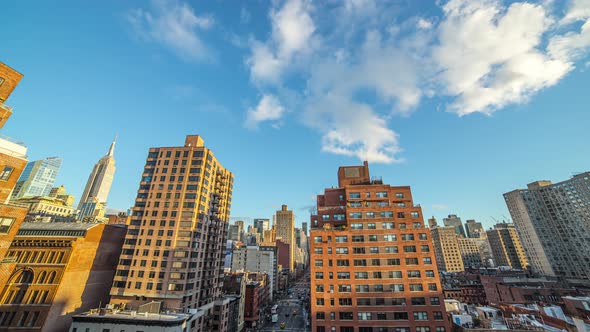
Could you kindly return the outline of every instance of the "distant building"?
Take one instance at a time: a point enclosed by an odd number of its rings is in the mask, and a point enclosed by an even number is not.
[[[281,210],[276,211],[276,239],[281,238],[284,243],[288,244],[290,249],[289,260],[290,265],[288,266],[290,272],[294,272],[294,263],[295,241],[295,230],[294,232],[295,217],[293,211],[289,210],[287,205],[282,205]]]
[[[308,223],[306,222],[302,222],[302,230],[305,235],[308,236],[309,232],[308,234]]]
[[[478,222],[472,219],[468,220],[467,220],[465,224],[465,228],[466,234],[468,238],[484,238],[487,236],[486,235],[485,231],[481,222]]]
[[[481,253],[479,244],[473,239],[469,238],[464,238],[458,237],[457,241],[461,257],[465,268],[478,268],[483,266],[483,261]]]
[[[495,263],[499,266],[508,266],[514,269],[519,269],[523,270],[527,268],[529,264],[527,259],[519,237],[513,224],[507,223],[499,223],[494,226],[494,228],[487,231],[488,240],[493,253]]]
[[[48,196],[53,188],[55,181],[62,163],[62,159],[57,157],[48,157],[48,158],[28,163],[16,184],[12,197],[12,199],[15,199],[23,197]]]
[[[437,265],[439,270],[445,272],[457,272],[464,271],[464,266],[457,238],[456,229],[453,225],[446,227],[435,227],[430,229],[435,256]]]
[[[109,298],[109,293],[126,230],[124,226],[112,226],[103,224],[53,223],[22,223],[2,263],[2,269],[9,272],[8,280],[1,291],[0,298],[5,300],[0,304],[3,326],[12,330],[27,327],[27,331],[66,331],[70,325],[72,315],[79,314],[107,303]]]
[[[114,151],[116,142],[116,138],[112,143],[106,155],[101,158],[94,166],[92,171],[89,176],[78,206],[80,212],[78,217],[80,221],[88,217],[93,218],[104,218],[104,213],[106,210],[106,205],[116,169],[114,155]]]
[[[246,286],[247,281],[244,272],[233,272],[231,273],[226,273],[224,276],[223,291],[225,295],[236,297],[238,300],[238,316],[236,321],[237,323],[237,332],[242,331],[244,326],[244,319]]]
[[[269,288],[270,292],[270,297],[272,300],[274,294],[277,290],[278,281],[277,277],[278,273],[278,266],[277,247],[273,246],[243,246],[233,250],[232,256],[231,271],[234,272],[256,272],[265,273],[269,276],[270,282]]]
[[[253,226],[262,237],[265,231],[270,229],[270,219],[266,219],[258,218],[253,220]]]
[[[456,234],[464,237],[466,236],[464,228],[462,223],[461,218],[456,215],[448,215],[448,217],[447,218],[443,218],[443,222],[444,226],[450,227],[454,227],[455,231]]]
[[[12,200],[11,202],[16,205],[24,207],[28,209],[27,218],[28,221],[50,222],[51,221],[74,221],[75,212],[73,207],[62,200],[57,198],[45,196],[37,196],[35,197],[25,197]]]
[[[438,226],[437,221],[437,220],[433,215],[432,217],[428,219],[428,226],[429,228],[433,228]]]
[[[569,278],[590,279],[590,217],[590,172],[585,172],[574,176],[570,179],[554,184],[549,181],[539,181],[528,184],[527,189],[519,189],[504,194],[505,201],[520,237],[529,262],[533,271],[540,274],[561,276]]]

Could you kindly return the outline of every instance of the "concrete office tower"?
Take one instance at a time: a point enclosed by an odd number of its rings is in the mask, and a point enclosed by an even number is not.
[[[514,269],[519,269],[523,270],[527,268],[529,264],[527,259],[519,237],[515,228],[514,224],[508,223],[499,223],[494,226],[494,228],[487,231],[488,240],[497,266],[508,266]]]
[[[95,215],[95,210],[90,208],[98,203],[105,209],[107,200],[111,187],[116,169],[114,155],[114,150],[116,142],[116,138],[114,139],[106,155],[101,158],[94,166],[92,171],[88,179],[77,209],[82,210],[78,219],[84,219],[84,217]],[[90,204],[90,206],[84,206]],[[99,215],[101,218],[103,215]]]
[[[111,292],[111,304],[123,303],[133,309],[151,301],[160,301],[165,310],[183,312],[190,310],[199,316],[194,331],[213,331],[212,313],[217,300],[221,301],[226,234],[230,211],[233,182],[233,174],[222,166],[211,150],[205,147],[203,139],[197,135],[188,135],[183,146],[150,148],[142,175],[128,230]]]
[[[269,230],[270,228],[270,219],[266,219],[256,218],[258,219],[254,219],[253,224],[254,227],[261,236],[263,236],[265,230]]]
[[[545,275],[554,275],[580,279],[590,279],[590,213],[590,172],[584,172],[564,181],[553,184],[549,181],[539,181],[529,184],[527,189],[514,190],[504,195],[507,206],[520,237],[530,264],[533,271]]]
[[[278,279],[278,254],[276,246],[242,246],[242,247],[234,249],[232,257],[231,268],[231,272],[257,272],[266,273],[270,279],[270,297],[272,301],[273,294],[277,291]]]
[[[1,284],[0,297],[3,301],[0,305],[0,319],[3,331],[37,331],[42,332],[67,331],[71,322],[71,316],[95,308],[108,301],[110,289],[126,230],[125,225],[87,224],[67,222],[33,223],[26,222],[21,225],[2,263],[2,268],[10,271],[8,281]]]
[[[449,226],[447,227],[435,227],[430,229],[437,266],[440,271],[449,272],[459,272],[464,271],[464,265],[457,237],[455,226]]]
[[[307,237],[308,233],[308,223],[306,222],[302,222],[302,230],[303,232]]]
[[[388,186],[379,179],[371,179],[367,162],[360,166],[340,167],[338,173],[338,188],[325,189],[324,194],[317,196],[317,215],[311,215],[310,246],[312,331],[377,331],[379,327],[387,331],[450,331],[445,311],[439,278],[428,230],[424,228],[421,208],[414,204],[410,186]]]
[[[45,159],[35,161],[28,163],[17,182],[11,198],[31,197],[36,196],[48,196],[55,183],[55,181],[62,163],[62,159],[58,157],[50,157]]]
[[[466,234],[468,238],[485,238],[486,234],[481,222],[476,222],[475,220],[471,219],[467,220],[465,224],[465,228]]]
[[[281,210],[276,211],[276,237],[277,239],[281,238],[284,243],[288,244],[290,248],[289,261],[289,271],[294,273],[294,255],[296,243],[295,242],[295,234],[294,230],[295,218],[293,211],[289,210],[287,205],[282,205]]]
[[[234,241],[241,241],[242,237],[241,235],[242,233],[240,226],[236,224],[232,225],[229,225],[228,232],[228,239]]]
[[[456,215],[448,215],[448,217],[447,218],[443,218],[443,222],[444,226],[451,226],[455,228],[455,233],[458,235],[465,237],[465,231],[462,223],[461,218]]]

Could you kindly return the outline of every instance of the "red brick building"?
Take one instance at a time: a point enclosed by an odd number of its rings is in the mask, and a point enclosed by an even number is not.
[[[421,208],[413,203],[410,186],[392,186],[384,184],[380,179],[371,179],[367,162],[360,166],[340,167],[338,173],[338,188],[325,189],[324,194],[317,196],[317,215],[311,216],[310,249],[312,328],[313,332],[441,332],[450,331],[445,312],[440,283],[431,240],[428,230],[424,228]]]

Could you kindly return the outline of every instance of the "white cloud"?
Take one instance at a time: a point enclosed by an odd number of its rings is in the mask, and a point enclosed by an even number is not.
[[[448,210],[448,206],[444,204],[433,204],[432,207],[435,210]]]
[[[275,128],[280,125],[277,121],[280,120],[285,112],[285,108],[281,104],[278,98],[272,95],[264,94],[256,107],[248,109],[247,114],[246,120],[244,125],[250,129],[256,129],[261,122],[270,121]]]
[[[510,104],[526,102],[530,96],[542,89],[555,84],[572,68],[561,59],[552,58],[541,49],[542,36],[551,26],[553,21],[542,5],[534,5],[530,3],[514,3],[505,9],[496,1],[476,1],[452,0],[444,6],[445,18],[439,26],[439,44],[433,51],[434,59],[441,68],[440,84],[445,87],[442,92],[455,98],[448,109],[462,115],[476,112],[491,113]]]
[[[249,11],[244,7],[242,7],[240,13],[240,22],[243,24],[249,23],[251,19],[251,15]]]
[[[450,0],[441,5],[443,15],[426,19],[414,16],[400,22],[393,19],[398,7],[371,0],[354,0],[338,1],[316,11],[305,0],[286,0],[283,5],[270,10],[272,33],[267,41],[254,41],[250,43],[251,54],[247,60],[252,80],[261,91],[272,89],[291,109],[300,110],[303,123],[321,133],[323,151],[355,157],[373,162],[392,163],[401,161],[399,136],[391,127],[398,115],[408,116],[417,108],[423,98],[438,98],[447,104],[447,110],[462,116],[477,112],[490,114],[509,105],[524,103],[541,90],[555,85],[587,55],[590,44],[590,0],[573,0],[561,14],[548,2],[535,3],[516,1],[505,4],[499,0]]]
[[[417,28],[427,30],[431,28],[432,28],[433,25],[432,22],[429,21],[425,19],[421,18],[419,18],[417,22]]]
[[[211,58],[211,51],[202,41],[199,35],[200,31],[209,29],[214,23],[213,17],[207,15],[201,16],[196,15],[193,9],[186,3],[173,0],[153,0],[151,10],[137,9],[131,10],[126,17],[128,22],[131,26],[138,37],[143,40],[158,43],[171,49],[179,56],[186,60],[206,60]]]
[[[311,46],[310,40],[315,30],[315,26],[311,18],[310,13],[312,9],[310,2],[306,0],[287,0],[280,9],[272,9],[270,13],[272,28],[272,32],[271,39],[264,43],[257,41],[252,42],[251,55],[246,62],[250,68],[252,79],[256,81],[270,82],[277,83],[286,67],[292,62],[294,57],[299,54],[305,54],[310,50]]]

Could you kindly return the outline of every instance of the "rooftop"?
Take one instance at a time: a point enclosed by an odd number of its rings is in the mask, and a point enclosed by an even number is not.
[[[94,310],[73,316],[74,322],[97,322],[110,321],[115,323],[124,324],[149,325],[169,326],[174,325],[179,325],[191,317],[191,314],[175,313],[149,313],[145,312],[139,313],[136,311],[126,311],[106,310],[102,309],[100,310]]]

